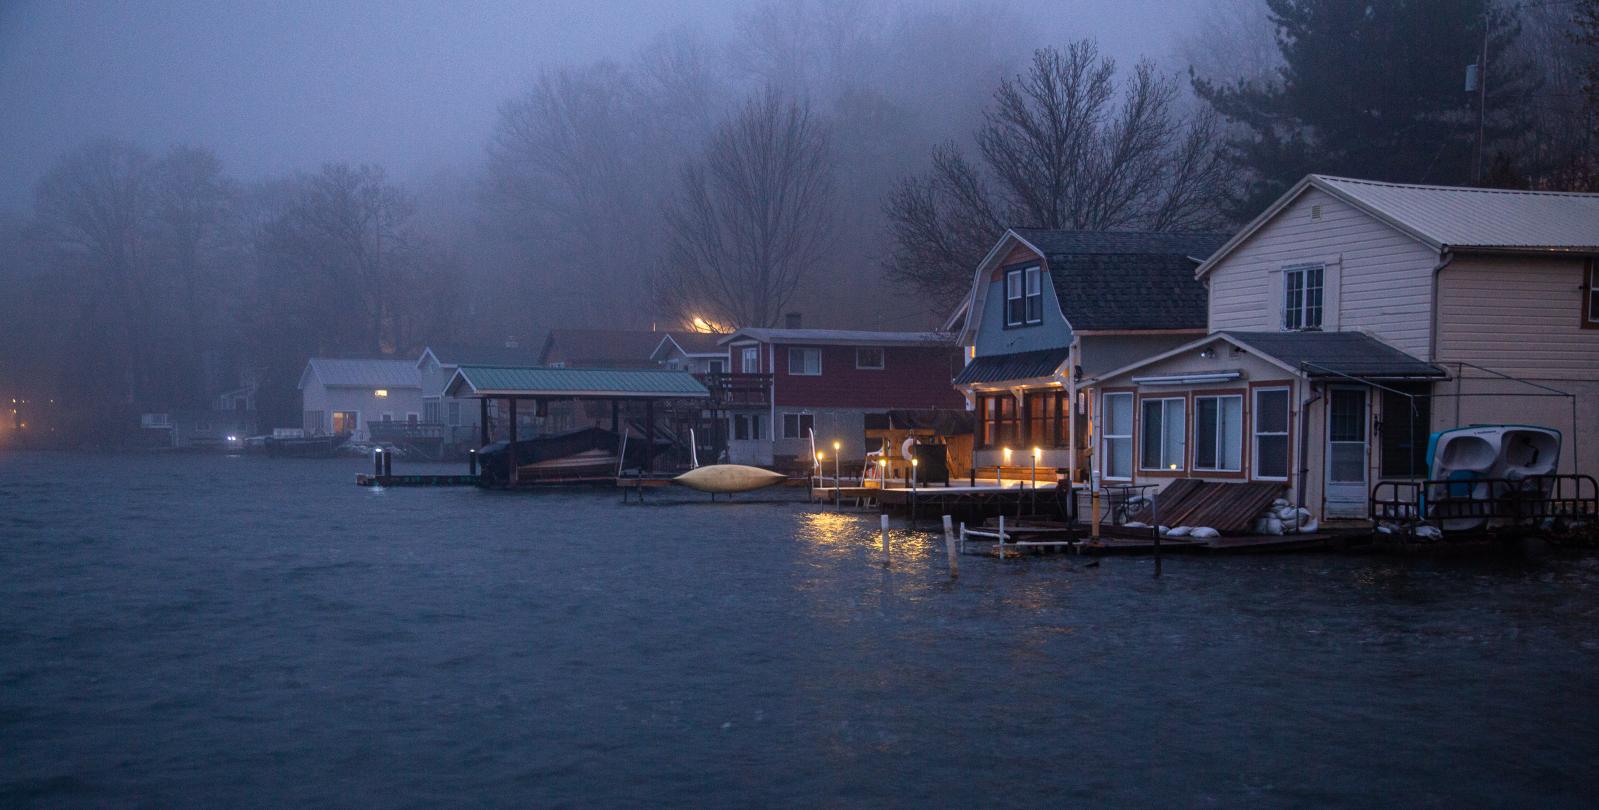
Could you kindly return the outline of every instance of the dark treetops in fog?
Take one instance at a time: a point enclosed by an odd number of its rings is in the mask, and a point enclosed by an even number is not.
[[[937,323],[964,291],[971,269],[1005,226],[1131,229],[1210,229],[1237,225],[1307,171],[1436,183],[1471,182],[1477,174],[1477,95],[1463,90],[1465,66],[1477,60],[1489,11],[1481,182],[1520,187],[1595,189],[1599,152],[1599,0],[1518,5],[1478,0],[1217,0],[1203,4],[1171,72],[1137,60],[1121,70],[1094,47],[1097,20],[1084,14],[1072,36],[1034,7],[819,0],[743,6],[717,35],[685,27],[663,32],[627,57],[552,64],[503,101],[469,168],[403,187],[358,158],[306,173],[245,183],[201,144],[154,151],[122,140],[66,144],[52,166],[40,168],[30,213],[0,216],[0,394],[61,401],[55,410],[75,439],[118,434],[137,413],[201,405],[246,377],[261,381],[262,426],[295,424],[296,377],[310,354],[411,356],[429,341],[533,344],[550,326],[678,327],[694,314],[733,325],[774,324],[784,310],[803,310],[808,326],[920,329]]]

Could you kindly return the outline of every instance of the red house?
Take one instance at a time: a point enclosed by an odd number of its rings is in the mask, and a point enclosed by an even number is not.
[[[865,416],[895,409],[963,409],[965,398],[948,383],[962,367],[960,351],[948,333],[746,328],[722,338],[721,344],[727,347],[731,379],[752,375],[767,387],[767,395],[728,409],[728,460],[734,463],[769,465],[791,459],[810,458],[809,434],[813,428],[819,445],[831,455],[833,441],[841,442],[843,458],[862,459],[865,452]]]

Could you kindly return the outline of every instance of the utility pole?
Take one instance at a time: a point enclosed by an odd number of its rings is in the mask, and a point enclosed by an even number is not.
[[[1477,88],[1479,96],[1479,114],[1473,176],[1475,183],[1480,185],[1482,178],[1482,168],[1484,144],[1486,89],[1486,77],[1491,0],[1484,0],[1483,21],[1483,37],[1477,72]]]

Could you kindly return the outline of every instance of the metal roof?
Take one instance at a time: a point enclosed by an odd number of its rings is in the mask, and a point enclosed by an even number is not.
[[[1399,184],[1336,177],[1316,176],[1324,188],[1437,247],[1526,250],[1599,251],[1599,194],[1548,192]]]
[[[963,368],[953,381],[956,386],[977,383],[996,383],[1009,381],[1038,379],[1052,376],[1069,357],[1069,347],[976,357]]]
[[[408,388],[421,388],[420,374],[414,362],[402,360],[366,359],[309,358],[307,373],[312,374],[325,386],[334,387]],[[305,377],[303,373],[300,388],[304,389]]]
[[[1426,377],[1445,377],[1447,372],[1437,366],[1409,355],[1365,333],[1351,331],[1329,332],[1249,332],[1225,331],[1220,333],[1247,348],[1271,357],[1311,378],[1339,377],[1344,376],[1368,379]]]
[[[1541,192],[1391,183],[1308,174],[1230,239],[1198,268],[1197,275],[1204,276],[1308,189],[1317,188],[1438,251],[1454,250],[1599,253],[1599,193]]]
[[[725,345],[739,339],[748,339],[766,343],[782,343],[824,345],[912,346],[954,346],[953,336],[943,332],[878,331],[859,330],[744,328],[722,338],[719,342]]]
[[[540,368],[468,365],[460,367],[446,387],[446,394],[452,396],[483,397],[596,397],[641,399],[678,398],[707,398],[711,395],[704,385],[690,373],[676,370]]]
[[[1011,228],[1013,232],[1039,251],[1051,258],[1057,255],[1143,255],[1184,256],[1201,262],[1226,241],[1228,234],[1195,232],[1091,231],[1030,228]]]

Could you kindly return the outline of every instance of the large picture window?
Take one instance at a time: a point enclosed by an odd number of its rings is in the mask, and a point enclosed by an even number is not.
[[[1029,267],[1007,271],[1005,278],[1006,304],[1006,326],[1011,327],[1035,324],[1042,322],[1042,275],[1040,267]]]
[[[788,371],[789,375],[812,376],[821,375],[821,350],[817,348],[789,348],[788,353]]]
[[[1324,267],[1320,265],[1305,265],[1286,268],[1284,272],[1284,330],[1315,330],[1321,328],[1322,320]]]
[[[1066,395],[1053,391],[1025,393],[1025,410],[1026,432],[1022,440],[1028,447],[1063,447],[1066,435],[1063,431],[1062,411]]]
[[[758,414],[735,414],[733,418],[735,440],[762,440],[762,417]]]
[[[855,365],[857,369],[874,370],[881,370],[885,368],[883,347],[858,347],[855,352]]]
[[[1111,479],[1127,480],[1132,478],[1133,449],[1133,394],[1129,393],[1105,394],[1103,399],[1104,419],[1102,440],[1104,449],[1103,470],[1104,477]]]
[[[1179,471],[1184,469],[1186,454],[1186,400],[1182,398],[1143,399],[1141,403],[1142,411],[1140,469],[1154,471]]]
[[[1289,467],[1289,388],[1261,388],[1253,392],[1252,422],[1253,442],[1253,476],[1258,479],[1271,480],[1287,480]]]
[[[1242,395],[1218,395],[1214,396],[1196,396],[1194,400],[1194,469],[1198,471],[1237,472],[1242,470]]]
[[[1016,446],[1017,442],[1019,423],[1015,397],[1007,393],[980,396],[979,409],[982,447]]]
[[[814,415],[807,413],[783,413],[782,418],[782,439],[803,439],[809,436],[814,426]]]

